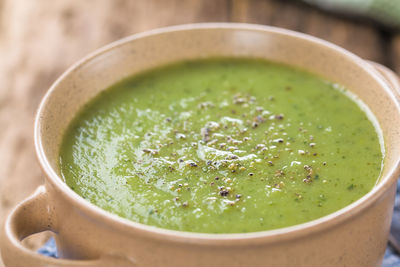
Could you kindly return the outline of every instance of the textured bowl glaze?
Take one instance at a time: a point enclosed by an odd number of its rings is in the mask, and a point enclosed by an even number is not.
[[[176,26],[135,35],[114,43],[86,57],[63,74],[53,85],[43,99],[39,109],[35,126],[35,141],[37,154],[45,177],[45,183],[29,198],[16,207],[6,221],[1,242],[2,256],[7,266],[183,266],[231,266],[380,266],[386,246],[390,225],[396,188],[395,183],[399,173],[400,137],[399,131],[400,115],[397,76],[382,66],[367,62],[339,47],[314,37],[273,27],[246,24],[213,23]],[[201,234],[167,230],[141,224],[124,219],[100,209],[82,198],[74,192],[62,181],[57,164],[61,138],[68,124],[82,106],[101,91],[124,78],[144,70],[179,60],[202,58],[213,56],[242,57],[258,57],[303,68],[345,86],[367,104],[378,120],[383,132],[386,152],[383,172],[379,183],[366,195],[352,204],[330,215],[300,225],[269,231],[239,234]],[[20,240],[32,234],[46,230],[54,231],[61,259],[48,258],[29,251],[21,245]]]

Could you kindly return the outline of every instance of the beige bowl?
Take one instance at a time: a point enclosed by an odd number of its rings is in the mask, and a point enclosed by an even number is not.
[[[87,57],[71,68],[56,81],[43,99],[38,112],[35,128],[36,151],[45,176],[45,185],[39,187],[36,193],[16,207],[7,219],[1,244],[3,259],[7,266],[182,266],[230,266],[380,266],[386,246],[395,195],[395,182],[399,173],[400,137],[399,131],[400,113],[397,90],[399,86],[395,75],[381,66],[376,67],[341,48],[310,36],[273,27],[230,23],[224,24],[204,24],[177,26],[135,35],[112,44]],[[57,163],[61,137],[68,124],[82,105],[107,87],[135,73],[167,63],[185,59],[205,58],[211,56],[248,57],[259,57],[300,67],[311,71],[345,86],[363,100],[376,116],[383,131],[386,151],[383,174],[379,183],[366,195],[352,204],[334,213],[319,219],[295,226],[269,231],[239,234],[205,234],[182,232],[162,229],[133,222],[107,212],[91,204],[72,191],[60,178]],[[29,251],[21,245],[20,241],[31,234],[46,230],[54,231],[61,259],[48,258]]]

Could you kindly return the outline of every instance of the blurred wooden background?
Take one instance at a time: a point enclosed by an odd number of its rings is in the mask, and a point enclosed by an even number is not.
[[[400,35],[384,30],[373,24],[335,16],[312,8],[297,1],[257,0],[98,0],[73,1],[69,0],[38,0],[34,1],[20,0],[0,0],[0,225],[13,206],[28,195],[43,182],[41,173],[35,157],[33,142],[33,125],[35,112],[41,98],[50,85],[68,66],[95,49],[128,35],[158,27],[177,24],[200,22],[242,22],[272,25],[303,32],[322,38],[337,44],[364,58],[382,63],[400,73]],[[36,239],[26,245],[34,248],[41,241]]]

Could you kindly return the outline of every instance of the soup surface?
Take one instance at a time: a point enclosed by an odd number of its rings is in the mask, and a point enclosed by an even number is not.
[[[212,233],[240,233],[267,230],[303,223],[331,213],[353,202],[371,190],[379,178],[383,157],[378,134],[370,119],[346,90],[309,73],[292,67],[255,59],[209,59],[176,63],[129,78],[104,91],[82,109],[66,131],[60,151],[60,169],[65,182],[79,195],[101,208],[134,221],[163,228],[186,231]]]

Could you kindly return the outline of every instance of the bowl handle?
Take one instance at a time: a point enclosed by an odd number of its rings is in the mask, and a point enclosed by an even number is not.
[[[400,102],[400,79],[398,75],[388,68],[382,65],[375,62],[369,61],[369,62],[383,77],[391,87],[393,92],[395,95],[398,101]],[[397,252],[400,253],[400,244],[399,240],[396,239],[392,233],[390,233],[388,241]]]
[[[368,61],[379,73],[389,85],[390,86],[398,101],[400,102],[400,81],[399,76],[390,69],[378,63],[372,61]]]
[[[1,252],[3,260],[6,266],[11,267],[39,267],[50,266],[89,267],[116,266],[116,261],[119,266],[133,266],[132,262],[128,263],[122,258],[110,256],[101,256],[96,259],[80,260],[76,260],[58,259],[41,255],[24,247],[21,242],[25,238],[30,235],[48,230],[57,233],[56,229],[53,228],[52,217],[49,204],[48,195],[44,186],[40,186],[32,195],[26,199],[15,208],[8,217],[3,228],[1,244]]]

